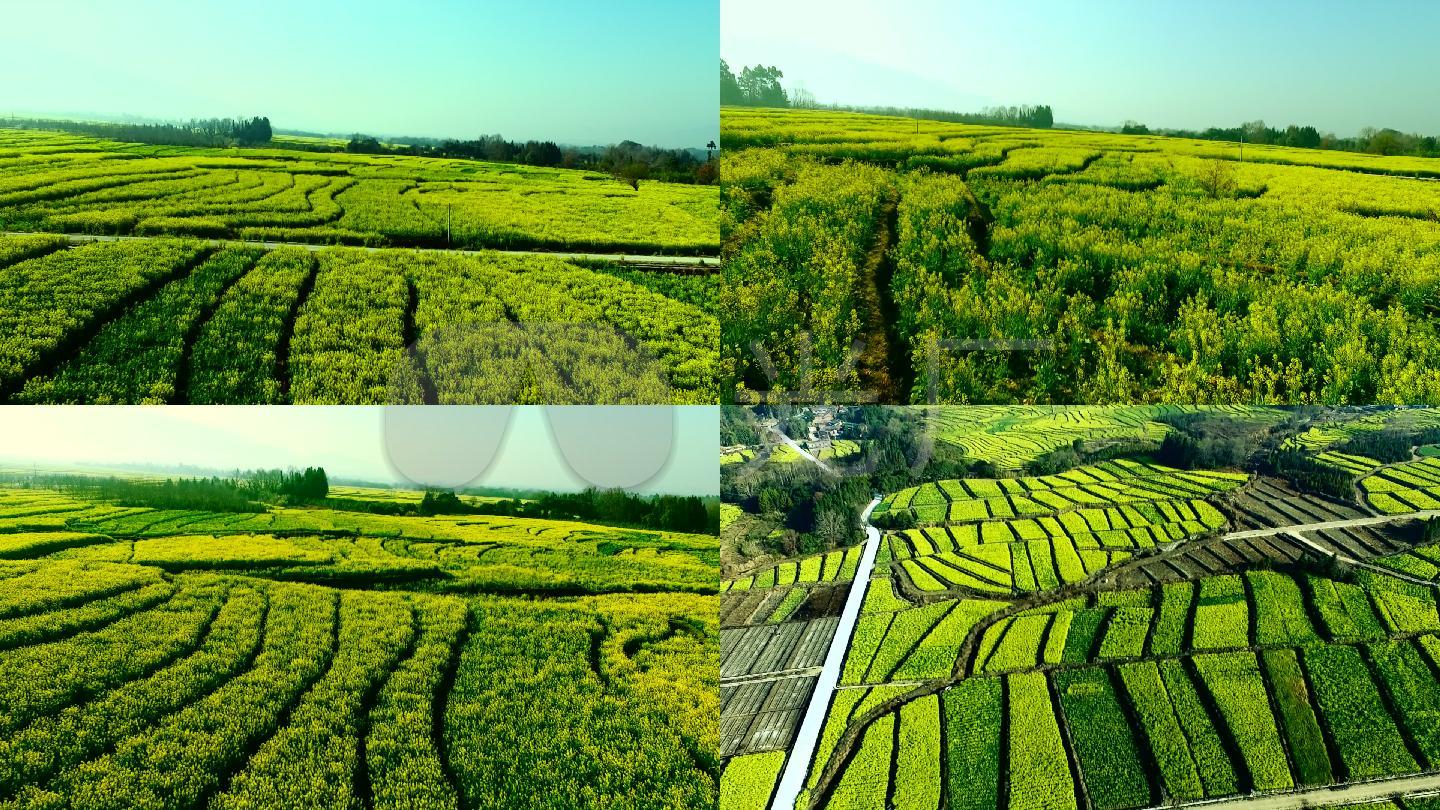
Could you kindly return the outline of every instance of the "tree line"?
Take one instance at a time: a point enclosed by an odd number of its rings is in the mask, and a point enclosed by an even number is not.
[[[1440,428],[1427,428],[1412,430],[1392,427],[1373,432],[1357,433],[1337,448],[1339,452],[1367,457],[1386,464],[1412,460],[1412,448],[1419,445],[1440,443]]]
[[[827,109],[963,124],[1051,129],[1054,125],[1053,111],[1048,104],[1016,105],[987,107],[976,113],[967,113],[925,108],[865,107],[834,105],[820,105]]]
[[[721,68],[720,87],[720,103],[724,105],[766,107],[791,107],[791,99],[780,82],[784,72],[773,66],[758,65],[744,68],[738,76],[732,72],[727,62],[722,59],[720,63]]]
[[[303,504],[323,501],[328,495],[328,476],[322,468],[311,467],[300,470],[265,470],[237,471],[230,477],[167,478],[163,480],[75,475],[53,475],[28,477],[22,482],[28,485],[54,489],[87,499],[111,502],[121,506],[162,509],[224,512],[257,513],[265,511],[267,504]]]
[[[718,170],[712,158],[702,160],[691,150],[645,146],[630,140],[607,146],[581,147],[562,146],[552,141],[510,141],[499,135],[489,135],[470,140],[411,138],[398,138],[383,142],[372,136],[356,133],[344,147],[346,152],[368,154],[388,154],[478,160],[604,172],[629,181],[651,180],[708,185],[718,182]]]
[[[250,146],[270,144],[273,134],[269,118],[260,116],[251,118],[225,118],[193,119],[187,122],[148,124],[64,121],[60,120],[11,118],[0,121],[0,126],[17,129],[34,129],[60,131],[119,141],[163,145],[207,147]]]
[[[387,504],[387,506],[413,507],[413,514],[424,516],[447,514],[493,515],[558,520],[577,520],[689,533],[719,534],[718,499],[695,496],[657,495],[640,495],[617,489],[600,489],[591,487],[576,493],[543,492],[527,499],[509,499],[475,502],[466,501],[453,492],[427,491],[418,504]]]
[[[1049,105],[994,106],[975,113],[966,113],[934,109],[820,104],[805,90],[787,91],[782,84],[783,72],[778,67],[759,65],[744,67],[738,75],[733,72],[726,61],[721,59],[720,100],[722,105],[783,108],[792,107],[853,112],[957,123],[1050,129],[1054,125],[1053,113]]]
[[[1143,124],[1133,121],[1125,121],[1118,130],[1123,134],[1152,134],[1195,139],[1354,152],[1390,156],[1440,157],[1440,138],[1413,133],[1406,133],[1390,128],[1366,127],[1353,137],[1341,137],[1331,133],[1322,133],[1312,125],[1290,125],[1283,128],[1270,127],[1262,119],[1230,127],[1212,127],[1201,130],[1173,129],[1151,129]]]

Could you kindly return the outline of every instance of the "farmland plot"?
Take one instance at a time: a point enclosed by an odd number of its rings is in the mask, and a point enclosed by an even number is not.
[[[472,807],[582,805],[687,807],[717,801],[720,771],[714,721],[719,705],[715,538],[519,518],[398,517],[320,509],[274,509],[260,514],[108,509],[41,490],[0,490],[0,512],[31,523],[26,530],[6,534],[0,577],[0,803],[8,807]],[[628,766],[613,757],[622,749],[639,757]],[[47,514],[70,523],[45,524]],[[562,755],[567,769],[550,767]]]
[[[883,401],[920,403],[933,393],[942,402],[1088,403],[1431,402],[1440,394],[1440,346],[1426,301],[1438,275],[1435,184],[1415,179],[1440,177],[1440,161],[1251,145],[1240,162],[1233,144],[1136,135],[982,126],[823,110],[722,109],[722,201],[726,248],[721,309],[741,313],[722,338],[726,388],[870,390]],[[1007,349],[955,349],[955,341],[1027,346],[1023,364]],[[809,334],[806,350],[776,344],[775,335]],[[851,357],[856,340],[885,349]],[[853,293],[874,281],[880,301]]]
[[[718,320],[704,308],[614,274],[546,257],[333,248],[313,253],[290,247],[264,254],[242,248],[213,249],[192,241],[151,239],[88,245],[0,265],[0,395],[19,403],[422,404],[706,403],[716,401]]]
[[[0,230],[219,237],[258,240],[424,247],[545,249],[645,253],[716,252],[718,194],[716,188],[644,181],[639,187],[592,172],[465,160],[297,151],[275,148],[213,149],[145,146],[37,131],[0,130],[7,157],[21,160],[0,174]],[[44,151],[44,161],[25,160]]]

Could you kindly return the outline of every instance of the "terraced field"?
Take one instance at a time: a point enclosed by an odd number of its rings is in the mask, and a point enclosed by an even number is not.
[[[1001,470],[1020,470],[1027,463],[1051,451],[1068,446],[1078,440],[1094,447],[1112,443],[1161,440],[1169,429],[1157,417],[1197,412],[1197,407],[1168,405],[1104,407],[1082,406],[977,406],[932,408],[926,411],[925,427],[937,440],[960,448],[968,458],[993,463]],[[1257,408],[1222,407],[1209,412],[1262,420],[1278,419],[1278,413]]]
[[[567,250],[621,253],[718,253],[718,195],[715,187],[646,182],[633,189],[629,183],[591,172],[464,160],[301,151],[273,148],[212,149],[119,143],[63,133],[0,129],[0,230],[102,234],[184,236],[382,246]]]
[[[22,403],[367,404],[401,403],[486,404],[714,403],[717,399],[718,321],[708,303],[707,277],[666,281],[644,272],[585,267],[550,257],[336,248],[313,252],[294,247],[265,251],[168,239],[97,243],[71,248],[60,237],[0,237],[0,400]]]
[[[719,796],[719,762],[716,739],[718,634],[716,538],[517,518],[385,516],[320,509],[272,509],[256,514],[122,508],[32,489],[2,489],[0,504],[0,807],[354,807],[445,808],[590,806],[713,807]]]
[[[875,511],[876,522],[900,513],[923,527],[890,533],[878,560],[890,565],[899,592],[914,599],[937,593],[1006,594],[1033,592],[1081,581],[1139,552],[1211,532],[1225,525],[1225,516],[1205,498],[1243,484],[1244,474],[1182,472],[1157,465],[1121,459],[1050,476],[936,482],[890,494]]]
[[[1408,463],[1387,466],[1362,479],[1359,485],[1369,505],[1383,513],[1400,513],[1421,510],[1440,509],[1440,458],[1430,456]]]
[[[1106,591],[1025,610],[1002,609],[970,627],[953,663],[955,680],[912,664],[909,675],[926,674],[934,683],[897,692],[876,662],[888,654],[907,664],[936,635],[951,639],[966,602],[941,605],[908,627],[904,639],[882,643],[869,667],[875,700],[846,715],[861,743],[846,751],[850,760],[814,772],[813,787],[833,792],[826,807],[870,806],[867,797],[888,791],[950,797],[948,807],[1135,807],[1429,770],[1440,754],[1428,714],[1440,707],[1440,638],[1434,591],[1381,576],[1363,575],[1355,585],[1310,574],[1250,571],[1242,575],[1209,576],[1147,589]],[[940,726],[948,726],[950,744],[941,746]],[[900,749],[889,737],[899,722]]]
[[[796,808],[1115,810],[1274,794],[1283,805],[1291,791],[1440,771],[1440,741],[1433,719],[1440,710],[1440,551],[1423,509],[1380,509],[1364,482],[1421,490],[1429,459],[1352,471],[1362,482],[1354,501],[1316,494],[1276,477],[1226,471],[1178,471],[1141,459],[1120,458],[1051,476],[931,482],[885,496],[883,512],[920,520],[919,528],[887,531],[821,732]],[[1312,459],[1331,453],[1343,436],[1308,448]],[[1322,793],[1292,799],[1323,804]]]

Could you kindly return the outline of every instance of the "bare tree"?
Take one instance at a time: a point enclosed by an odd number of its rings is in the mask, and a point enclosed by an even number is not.
[[[1233,197],[1236,189],[1236,171],[1234,165],[1229,161],[1217,159],[1212,159],[1205,162],[1196,178],[1205,194],[1212,199],[1217,199]]]

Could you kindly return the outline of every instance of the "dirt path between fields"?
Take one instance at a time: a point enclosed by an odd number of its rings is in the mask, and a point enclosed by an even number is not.
[[[639,268],[681,273],[708,273],[719,267],[719,257],[633,254],[511,250],[448,250],[425,248],[387,247],[356,247],[367,252],[409,250],[468,255],[491,253],[518,256],[541,256],[569,260],[613,262]],[[295,247],[316,252],[339,246],[296,242],[230,240],[226,239],[203,239],[202,243],[214,247],[246,247],[273,250],[285,247]],[[152,239],[163,237],[140,236],[107,236],[86,234],[0,231],[0,236],[63,236],[73,245],[95,242],[109,242]]]
[[[908,402],[908,376],[909,366],[904,341],[893,331],[897,320],[895,307],[889,291],[894,269],[893,251],[898,235],[898,191],[892,189],[883,204],[874,242],[857,279],[857,303],[862,323],[862,344],[855,364],[862,388],[880,403]]]
[[[1223,540],[1243,539],[1301,532],[1319,531],[1375,525],[1412,519],[1421,520],[1433,517],[1440,517],[1440,510],[1425,510],[1413,512],[1391,515],[1345,519],[1307,524],[1295,524],[1278,527],[1237,531],[1225,534]]]
[[[1430,793],[1440,792],[1440,772],[1398,777],[1274,794],[1235,797],[1184,804],[1164,805],[1167,810],[1174,808],[1243,808],[1247,810],[1298,810],[1306,808],[1382,801],[1401,794]]]

